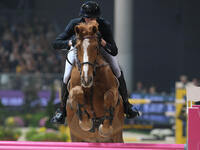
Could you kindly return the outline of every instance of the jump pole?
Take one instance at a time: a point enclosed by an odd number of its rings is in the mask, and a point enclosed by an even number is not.
[[[182,144],[148,144],[134,143],[136,144],[130,143],[79,143],[73,142],[75,143],[69,142],[41,142],[15,141],[0,141],[0,150],[67,150],[92,150],[114,150],[118,149],[127,150],[184,150],[184,145]]]

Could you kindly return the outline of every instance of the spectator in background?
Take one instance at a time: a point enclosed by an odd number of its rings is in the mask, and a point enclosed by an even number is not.
[[[149,94],[154,95],[158,94],[157,93],[156,88],[155,86],[150,86],[149,90]]]
[[[199,82],[197,78],[193,78],[192,80],[192,84],[195,86],[200,86]]]
[[[0,62],[2,65],[2,69],[1,67],[2,71],[2,72],[6,73],[10,73],[10,64],[6,61],[10,58],[7,56],[2,56],[1,58],[1,62]]]
[[[192,80],[192,84],[195,86],[200,86],[199,80],[197,78],[193,78]],[[195,102],[195,105],[200,105],[200,101],[196,101],[198,102]]]
[[[19,62],[17,66],[16,67],[16,73],[21,74],[27,73],[27,67],[25,63],[25,61],[21,56],[21,59],[19,59]]]
[[[146,89],[143,87],[143,83],[140,81],[139,80],[136,84],[136,90],[133,92],[138,93],[142,93],[140,94],[146,93]]]
[[[42,19],[37,17],[35,17],[29,21],[25,20],[22,22],[9,24],[7,23],[10,18],[6,19],[5,15],[5,20],[0,22],[0,72],[7,73],[61,73],[62,67],[63,69],[64,64],[62,60],[65,56],[58,56],[58,53],[52,54],[51,46],[48,42],[54,40],[56,35],[54,27],[52,24],[48,23],[46,19]],[[49,56],[52,57],[47,60]],[[56,65],[56,67],[51,67]]]
[[[188,82],[188,77],[185,75],[181,75],[180,78],[180,80],[184,87],[185,86],[186,86]]]
[[[186,87],[188,84],[188,77],[185,75],[181,75],[179,78],[180,82],[177,82],[176,85],[177,88],[186,88]]]

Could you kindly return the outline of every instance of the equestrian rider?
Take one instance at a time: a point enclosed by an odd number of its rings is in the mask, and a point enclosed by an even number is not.
[[[100,52],[105,59],[109,64],[113,72],[118,79],[119,81],[119,91],[122,97],[124,106],[124,111],[126,115],[127,118],[133,118],[139,115],[138,111],[132,109],[132,105],[129,103],[127,89],[122,70],[120,68],[115,56],[118,54],[118,49],[113,38],[111,28],[109,22],[104,19],[100,16],[101,14],[99,5],[96,2],[92,1],[86,1],[81,7],[80,12],[80,16],[82,17],[78,18],[72,19],[66,27],[64,32],[57,36],[56,40],[52,43],[54,49],[67,49],[69,50],[71,46],[75,45],[75,34],[74,27],[80,23],[83,22],[89,23],[91,20],[95,20],[98,22],[99,26],[99,31],[101,35],[101,47],[103,47]],[[61,93],[61,109],[57,109],[56,113],[55,114],[51,120],[53,123],[57,123],[62,124],[65,122],[66,112],[66,102],[68,98],[69,93],[67,89],[67,85],[72,69],[73,66],[66,61],[65,67],[65,71],[63,81]],[[74,51],[70,51],[68,55],[69,60],[74,63],[75,61],[75,56]]]

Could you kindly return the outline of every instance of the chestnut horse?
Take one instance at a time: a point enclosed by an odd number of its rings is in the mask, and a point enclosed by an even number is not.
[[[103,58],[100,53],[100,42],[98,36],[98,24],[96,21],[89,23],[82,23],[76,26],[75,25],[75,30],[77,42],[76,46],[77,50],[77,57],[75,66],[74,66],[71,74],[71,78],[69,86],[69,99],[67,105],[67,122],[70,128],[71,140],[74,142],[123,142],[122,132],[123,128],[124,118],[124,113],[122,101],[121,97],[118,92],[118,81],[114,75],[110,67]]]

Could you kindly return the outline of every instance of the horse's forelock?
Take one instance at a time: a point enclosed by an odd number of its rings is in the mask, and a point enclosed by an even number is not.
[[[97,21],[93,20],[88,23],[81,23],[76,26],[79,30],[81,32],[77,33],[79,35],[77,36],[81,36],[85,33],[82,32],[87,31],[92,31],[90,30],[94,28],[95,27],[98,31],[98,27],[99,23],[98,25]]]
[[[95,20],[93,20],[88,23],[90,26],[94,26],[98,28],[99,25],[97,21]]]

